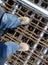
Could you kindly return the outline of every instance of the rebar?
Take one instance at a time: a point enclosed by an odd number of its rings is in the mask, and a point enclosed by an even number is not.
[[[9,4],[11,3],[10,0],[6,0],[4,3],[5,5],[0,4],[4,9],[6,11],[17,16],[18,17],[22,16],[26,16],[30,18],[31,21],[30,22],[28,25],[23,25],[19,26],[15,29],[10,29],[6,30],[4,34],[2,35],[0,41],[15,41],[13,42],[18,41],[20,44],[20,42],[24,42],[28,44],[29,44],[30,48],[29,47],[29,51],[25,52],[20,52],[18,51],[13,54],[9,57],[8,58],[6,61],[9,65],[48,65],[48,18],[47,17],[42,15],[42,14],[38,12],[38,10],[31,9],[31,8],[22,3],[18,1],[12,0],[13,2],[13,4]],[[35,0],[31,0],[33,1]]]

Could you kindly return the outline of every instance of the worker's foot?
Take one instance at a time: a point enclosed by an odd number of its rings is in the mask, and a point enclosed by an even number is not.
[[[29,45],[26,43],[20,43],[19,48],[20,49],[17,51],[22,51],[20,52],[24,51],[24,52],[29,50]],[[4,65],[9,65],[8,62],[5,62]]]
[[[28,24],[30,21],[31,20],[27,17],[20,17],[19,19],[22,25],[23,24]]]
[[[20,47],[18,51],[28,51],[29,49],[29,45],[26,43],[20,43],[20,46],[18,47]]]

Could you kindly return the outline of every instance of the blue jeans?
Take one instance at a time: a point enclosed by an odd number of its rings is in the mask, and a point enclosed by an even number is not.
[[[12,28],[16,28],[19,24],[20,26],[20,21],[15,15],[8,13],[5,12],[1,6],[0,7],[0,29]]]
[[[13,42],[9,41],[11,42],[0,42],[0,56],[4,59],[5,59],[10,55],[16,52],[17,50],[18,52],[19,46],[18,42]]]
[[[7,13],[6,12],[2,18],[1,22],[0,23],[0,29],[2,29],[11,28],[9,29],[15,28],[20,25],[20,21],[15,15]]]
[[[7,13],[6,12],[0,20],[0,26],[1,32],[0,30],[0,37],[3,33],[4,35],[4,31],[2,31],[3,30],[1,29],[6,30],[6,28],[11,28],[9,29],[15,28],[20,25],[20,21],[15,15]],[[0,15],[0,17],[1,17],[1,16]]]
[[[2,30],[6,30],[6,28],[11,28],[9,29],[15,28],[20,25],[20,20],[14,15],[9,13],[5,13],[5,12],[1,6],[0,7],[0,27],[1,31],[0,32],[0,36],[5,32],[1,30],[4,29]]]

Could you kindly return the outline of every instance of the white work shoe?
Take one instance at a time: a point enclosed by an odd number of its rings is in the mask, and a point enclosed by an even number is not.
[[[28,24],[30,21],[31,20],[27,17],[20,17],[18,18],[20,21],[22,26],[22,24]]]
[[[29,49],[29,45],[26,43],[20,43],[20,47],[18,51],[28,51]]]

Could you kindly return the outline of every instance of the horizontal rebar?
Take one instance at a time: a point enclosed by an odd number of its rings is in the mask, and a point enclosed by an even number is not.
[[[35,4],[30,2],[31,1],[25,0],[16,0],[27,6],[31,8],[32,10],[32,7],[35,11],[35,9],[41,13],[43,15],[47,17],[48,17],[48,11],[47,11],[44,9],[40,7]]]

